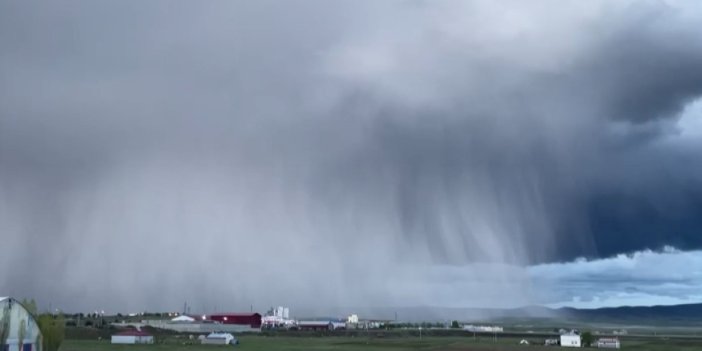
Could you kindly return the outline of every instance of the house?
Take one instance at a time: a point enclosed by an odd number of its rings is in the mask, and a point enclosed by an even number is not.
[[[596,342],[596,346],[599,348],[614,348],[619,349],[621,345],[620,346],[620,342],[618,338],[601,338]]]
[[[154,340],[153,335],[140,330],[128,330],[112,335],[111,340],[111,344],[153,344]]]
[[[0,297],[0,349],[7,351],[41,351],[42,343],[42,335],[35,318],[29,310],[18,301],[9,297]]]
[[[581,347],[581,339],[580,335],[574,334],[564,334],[560,336],[560,345],[563,347]]]

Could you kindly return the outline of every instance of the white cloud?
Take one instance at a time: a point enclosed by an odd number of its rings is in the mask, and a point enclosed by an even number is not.
[[[671,247],[666,247],[659,251],[646,250],[625,255],[621,254],[611,258],[591,260],[578,259],[572,262],[543,264],[530,267],[529,272],[535,285],[541,286],[538,299],[543,303],[556,307],[565,306],[584,308],[629,305],[666,305],[698,302],[702,301],[702,251],[689,251],[683,252]]]
[[[698,140],[702,135],[702,99],[698,99],[688,105],[683,112],[677,126],[680,128],[680,137],[692,140]]]

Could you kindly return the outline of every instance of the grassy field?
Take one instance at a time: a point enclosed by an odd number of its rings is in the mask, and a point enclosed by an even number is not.
[[[183,339],[167,338],[154,345],[111,345],[109,341],[85,340],[67,340],[61,348],[62,351],[159,351],[163,350],[184,351],[218,350],[231,349],[255,351],[321,351],[325,350],[336,351],[353,351],[357,350],[370,351],[394,351],[413,350],[436,351],[466,351],[473,350],[477,351],[522,350],[557,350],[562,348],[531,345],[518,345],[520,339],[502,338],[494,342],[490,340],[475,341],[471,338],[463,337],[424,337],[421,341],[417,338],[402,338],[372,339],[341,337],[269,337],[254,335],[245,335],[240,337],[241,344],[236,346],[186,345],[187,341]],[[656,351],[661,350],[702,351],[702,339],[623,339],[623,350],[647,350]]]

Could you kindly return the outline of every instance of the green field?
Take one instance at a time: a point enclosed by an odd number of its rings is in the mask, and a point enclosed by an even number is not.
[[[220,346],[189,344],[188,339],[168,338],[159,340],[157,344],[151,345],[111,345],[109,341],[85,340],[66,340],[61,348],[62,351],[155,351],[160,350],[189,351],[236,349],[243,351],[247,350],[254,351],[319,351],[326,350],[349,351],[357,350],[380,351],[393,351],[414,350],[437,351],[447,350],[451,351],[528,350],[558,350],[563,348],[531,345],[517,345],[520,339],[500,338],[495,342],[491,340],[476,341],[468,337],[437,337],[413,338],[366,339],[359,337],[275,337],[255,335],[244,335],[239,338],[241,342],[238,346]],[[684,339],[624,338],[622,349],[627,350],[663,350],[702,351],[702,339]]]

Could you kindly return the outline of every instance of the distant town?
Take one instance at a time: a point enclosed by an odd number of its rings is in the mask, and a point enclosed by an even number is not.
[[[484,324],[469,323],[456,320],[441,322],[404,322],[400,320],[388,320],[366,319],[356,313],[337,318],[292,318],[291,307],[281,306],[272,307],[262,314],[257,312],[220,312],[208,314],[191,314],[186,304],[181,312],[106,314],[103,310],[90,313],[64,313],[59,311],[38,313],[35,302],[5,297],[0,300],[1,321],[0,326],[0,342],[10,351],[52,350],[50,339],[56,338],[55,329],[59,328],[71,342],[89,342],[104,346],[121,344],[158,345],[180,342],[182,346],[213,345],[242,345],[242,341],[249,342],[257,336],[275,336],[279,338],[292,338],[297,341],[333,336],[336,341],[346,338],[361,339],[376,342],[387,340],[416,340],[421,343],[458,339],[476,345],[513,345],[517,347],[562,347],[621,348],[627,344],[622,338],[635,341],[645,336],[640,329],[631,336],[626,328],[599,328],[584,331],[571,327],[549,328],[545,322],[538,326],[536,318],[528,324],[511,322]]]

